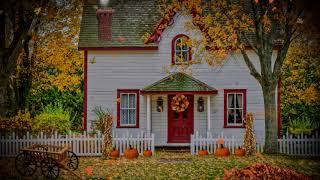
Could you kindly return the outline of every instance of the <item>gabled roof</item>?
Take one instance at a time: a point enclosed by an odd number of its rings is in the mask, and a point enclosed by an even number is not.
[[[98,22],[97,18],[96,13],[97,8],[99,8],[99,1],[95,0],[86,0],[83,7],[83,11],[79,39],[79,48],[87,48],[93,47],[97,48],[106,47],[157,47],[156,43],[145,44],[142,39],[142,36],[147,32],[152,32],[159,19],[161,19],[160,14],[157,9],[157,4],[155,0],[127,0],[120,4],[119,5],[120,1],[110,0],[110,7],[116,10],[112,18],[112,41],[102,41],[98,39]]]
[[[112,40],[108,41],[98,40],[98,22],[96,14],[96,11],[99,6],[99,0],[85,0],[83,8],[82,20],[81,22],[78,48],[102,48],[135,47],[139,48],[142,47],[157,47],[157,42],[163,31],[174,22],[172,20],[176,12],[180,10],[174,8],[170,11],[169,9],[165,16],[161,16],[158,7],[158,0],[127,0],[123,1],[113,0],[109,0],[109,6],[116,10],[112,18]],[[255,37],[253,33],[249,33],[248,36],[250,42],[255,42]],[[143,36],[147,33],[151,34],[147,42],[143,42]],[[206,36],[205,30],[200,24],[195,24],[202,31],[203,31]],[[247,7],[247,3],[241,4]],[[210,10],[206,10],[206,13],[210,13]],[[243,2],[250,2],[248,0]]]
[[[217,93],[216,89],[197,79],[187,74],[179,72],[176,72],[148,86],[141,90],[145,93],[156,92],[179,92],[184,91],[197,93]]]

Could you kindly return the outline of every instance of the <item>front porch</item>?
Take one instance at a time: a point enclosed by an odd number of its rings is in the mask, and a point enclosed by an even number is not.
[[[212,100],[217,91],[216,89],[184,73],[175,73],[150,85],[140,91],[146,100],[145,99],[146,117],[146,132],[155,134],[155,146],[190,146],[191,139],[191,135],[197,131],[204,132],[210,132],[211,128],[211,105],[213,104]],[[173,110],[172,106],[176,103],[175,98],[184,98],[187,102],[187,104],[182,111]]]

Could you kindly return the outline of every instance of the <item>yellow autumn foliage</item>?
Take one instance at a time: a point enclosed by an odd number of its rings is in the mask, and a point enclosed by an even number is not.
[[[57,87],[61,91],[69,90],[74,91],[80,91],[79,86],[83,77],[82,71],[83,61],[83,56],[82,52],[79,52],[77,48],[78,36],[80,29],[80,22],[82,7],[82,2],[79,0],[73,0],[71,5],[65,7],[56,12],[50,11],[46,13],[53,15],[48,17],[43,21],[48,23],[47,24],[43,24],[39,32],[32,37],[36,44],[35,49],[36,54],[35,58],[33,74],[34,79],[33,86],[33,93],[35,93],[39,90],[53,87]]]
[[[319,45],[319,41],[315,41],[311,42],[304,38],[300,38],[292,43],[282,69],[283,83],[283,103],[289,105],[302,103],[304,104],[313,106],[319,103],[320,99],[320,75],[319,71],[320,63],[320,58],[318,49]]]

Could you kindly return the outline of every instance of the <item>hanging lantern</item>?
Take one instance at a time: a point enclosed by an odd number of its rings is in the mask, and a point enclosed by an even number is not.
[[[163,112],[163,101],[162,97],[158,97],[157,102],[157,112]]]
[[[199,97],[198,102],[198,112],[203,112],[204,110],[204,101],[202,97]]]

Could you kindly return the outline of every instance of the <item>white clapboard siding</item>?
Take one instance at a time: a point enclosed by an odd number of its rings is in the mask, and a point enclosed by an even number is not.
[[[224,136],[223,132],[217,136],[213,136],[209,131],[205,137],[196,132],[194,135],[191,135],[191,146],[190,148],[191,154],[198,154],[198,151],[204,149],[208,150],[209,154],[213,154],[217,148],[217,143],[218,139],[223,138],[225,142],[225,146],[228,147],[231,153],[235,153],[234,152],[236,148],[243,145],[243,139],[242,137],[234,136]],[[264,141],[261,141],[263,140],[257,139],[257,151],[262,153],[263,149],[263,143],[259,143]]]
[[[287,133],[280,139],[278,139],[279,148],[279,152],[281,153],[293,155],[312,156],[320,156],[320,145],[319,132],[314,133],[313,135],[309,136],[302,134],[299,135],[295,137],[292,135],[288,133],[288,130]]]
[[[33,135],[28,132],[23,137],[19,137],[14,133],[6,137],[2,136],[0,139],[0,156],[14,156],[18,153],[20,148],[26,147],[35,144],[53,145],[62,146],[67,145],[79,156],[99,156],[102,154],[103,144],[103,134],[99,132],[95,134],[89,134],[86,132],[79,134],[72,133],[65,135],[61,135],[55,132],[52,136],[48,136],[41,132],[37,135]],[[118,149],[119,149],[121,154],[131,145],[132,147],[137,148],[141,155],[145,149],[151,150],[154,154],[154,134],[150,134],[142,132],[137,136],[133,136],[128,132],[119,138],[116,134],[113,138],[113,145]]]

